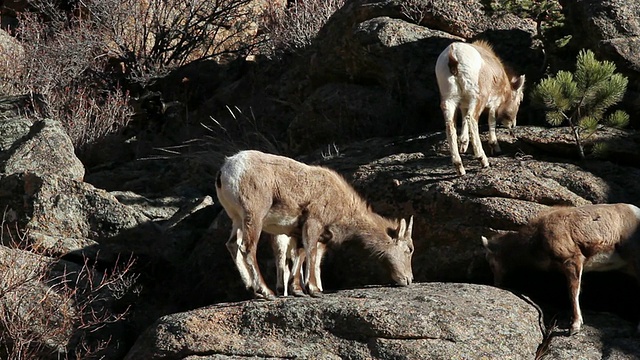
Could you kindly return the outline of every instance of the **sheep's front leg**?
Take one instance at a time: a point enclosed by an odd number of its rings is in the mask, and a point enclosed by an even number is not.
[[[302,265],[305,259],[305,248],[296,248],[292,249],[293,255],[292,254],[293,261],[292,268],[293,268],[292,272],[291,289],[292,294],[297,297],[306,296],[302,284],[302,275],[303,277]]]
[[[466,120],[469,124],[471,135],[471,142],[473,149],[475,157],[480,161],[482,167],[488,167],[489,163],[485,153],[482,147],[481,140],[479,135],[478,120],[481,113],[483,109],[478,107],[478,100],[472,100],[469,104],[469,108],[467,112],[464,116]]]
[[[573,309],[573,319],[570,331],[570,336],[580,331],[581,327],[583,324],[583,319],[579,302],[579,297],[584,259],[580,256],[567,260],[563,263],[563,271],[567,279]]]
[[[488,117],[489,133],[489,139],[488,143],[489,143],[490,154],[493,155],[501,152],[501,149],[498,143],[496,132],[496,118],[495,109],[489,109]]]
[[[323,257],[326,251],[327,245],[321,242],[317,242],[316,264],[316,283],[320,291],[324,291],[321,278],[320,275],[320,269]]]
[[[455,114],[457,105],[454,101],[449,100],[441,102],[441,107],[445,121],[445,126],[452,162],[459,176],[465,175],[465,172],[459,152],[457,137],[455,118]]]
[[[323,290],[318,286],[317,279],[319,279],[321,275],[317,257],[318,249],[318,241],[322,231],[322,226],[318,221],[311,219],[306,220],[302,230],[303,243],[305,250],[306,260],[305,258],[306,268],[306,272],[305,277],[308,294],[314,297],[320,296]]]

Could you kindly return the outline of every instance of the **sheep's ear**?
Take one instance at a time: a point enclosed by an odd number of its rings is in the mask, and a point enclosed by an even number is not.
[[[523,89],[525,82],[525,75],[520,75],[522,76],[514,76],[511,80],[512,89],[515,91],[520,91]]]
[[[491,251],[489,244],[489,240],[484,236],[481,236],[483,247],[484,245],[484,248],[490,251]]]
[[[404,218],[403,217],[400,221],[399,226],[397,233],[398,238],[400,238],[404,237],[407,229],[407,224]]]

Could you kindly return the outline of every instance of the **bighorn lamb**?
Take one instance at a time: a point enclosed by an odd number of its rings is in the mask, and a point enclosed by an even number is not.
[[[305,296],[304,290],[302,284],[303,278],[302,265],[305,259],[305,252],[297,238],[282,234],[271,236],[270,241],[276,260],[277,281],[276,292],[286,297],[289,293],[289,285],[291,289],[291,293],[295,296]],[[318,249],[316,257],[318,267],[326,250],[326,245],[318,241]],[[321,279],[318,276],[319,272],[316,272],[316,283],[320,291],[323,291]],[[305,279],[304,284],[308,283]]]
[[[459,152],[466,152],[470,139],[475,156],[481,163],[482,167],[489,167],[489,162],[483,150],[479,134],[478,124],[479,118],[484,110],[488,109],[489,141],[491,152],[500,152],[495,131],[497,117],[506,128],[513,129],[516,125],[516,117],[523,95],[525,76],[517,76],[508,68],[504,66],[489,44],[483,41],[477,41],[470,44],[459,42],[452,43],[439,55],[435,68],[441,99],[440,105],[443,113],[452,161],[459,175],[466,174]],[[461,113],[462,123],[459,144],[456,138],[456,111],[458,107]],[[471,130],[471,139],[468,138]]]
[[[583,320],[579,303],[579,295],[583,271],[607,271],[625,268],[629,265],[637,277],[640,263],[637,252],[640,245],[640,208],[629,204],[600,204],[577,207],[555,207],[540,214],[517,232],[499,235],[489,239],[482,237],[488,260],[494,275],[494,281],[497,286],[502,286],[504,275],[510,270],[520,267],[528,267],[543,270],[560,270],[567,279],[573,307],[573,318],[570,333],[574,334],[580,330]]]
[[[276,288],[278,293],[286,297],[289,293],[289,285],[291,285],[291,293],[295,296],[304,296],[304,291],[302,285],[302,266],[305,256],[304,249],[300,246],[298,239],[284,234],[272,235],[270,241],[276,260],[277,282]]]
[[[249,150],[240,152],[226,159],[216,179],[216,189],[219,200],[232,220],[233,227],[227,246],[246,287],[253,290],[255,297],[271,299],[275,296],[266,285],[258,267],[256,259],[257,244],[262,231],[273,235],[284,234],[301,240],[305,251],[305,280],[308,293],[313,296],[321,295],[322,289],[319,283],[321,256],[326,244],[339,244],[346,241],[361,241],[365,247],[382,259],[390,271],[391,278],[397,285],[410,285],[413,279],[411,261],[413,251],[412,230],[413,217],[408,222],[387,219],[375,213],[348,183],[334,171],[323,167],[307,165],[285,157]]]

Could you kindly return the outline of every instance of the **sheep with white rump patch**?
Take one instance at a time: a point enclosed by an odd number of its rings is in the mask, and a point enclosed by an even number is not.
[[[497,286],[502,285],[504,276],[507,272],[516,268],[527,267],[543,270],[560,270],[567,279],[573,310],[573,318],[570,333],[574,334],[580,330],[583,320],[579,302],[579,295],[583,271],[607,271],[626,268],[628,265],[636,275],[640,274],[640,209],[632,204],[602,204],[577,207],[555,207],[542,213],[520,229],[517,233],[509,233],[496,236],[491,239],[482,238],[488,260],[494,275],[494,281]]]
[[[283,234],[302,241],[305,252],[305,284],[310,295],[317,296],[322,292],[320,265],[322,254],[327,245],[338,245],[346,241],[359,241],[387,265],[392,279],[398,285],[409,285],[413,280],[411,261],[413,251],[412,230],[413,217],[407,223],[403,218],[399,221],[385,218],[375,213],[348,183],[336,172],[323,167],[307,165],[286,157],[249,150],[240,152],[226,159],[216,179],[216,189],[219,200],[234,224],[227,246],[246,287],[254,292],[255,297],[270,299],[274,298],[274,294],[265,283],[256,260],[257,245],[262,231],[274,235]]]
[[[489,44],[483,41],[478,41],[470,44],[459,42],[452,43],[440,54],[436,62],[435,71],[441,97],[441,104],[452,161],[459,175],[466,174],[459,152],[466,153],[470,140],[475,156],[483,167],[488,167],[489,163],[481,144],[478,126],[479,117],[486,108],[488,112],[489,134],[489,143],[491,151],[500,152],[495,132],[496,118],[506,127],[512,130],[516,125],[516,117],[523,95],[525,77],[512,74],[510,69],[504,66]],[[456,134],[456,109],[460,109],[462,120],[459,143]]]

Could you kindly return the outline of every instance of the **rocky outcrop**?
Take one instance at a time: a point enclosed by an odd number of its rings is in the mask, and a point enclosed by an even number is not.
[[[593,0],[578,0],[576,1],[564,1],[563,4],[574,40],[578,46],[593,49],[598,54],[618,64],[618,70],[628,75],[633,74],[637,82],[640,69],[640,20],[637,16],[640,12],[640,3],[620,0],[607,0],[603,1]]]
[[[126,359],[169,359],[227,358],[248,357],[282,359],[287,358],[310,359],[375,359],[408,358],[415,359],[484,357],[491,358],[533,358],[542,339],[539,312],[532,304],[505,291],[480,285],[435,283],[425,283],[403,288],[373,288],[343,291],[324,295],[321,299],[307,298],[281,299],[269,302],[250,301],[232,304],[222,304],[162,317],[143,334],[130,351]]]
[[[358,0],[349,2],[334,14],[320,32],[313,47],[309,50],[308,63],[293,70],[310,78],[302,96],[301,111],[297,113],[289,128],[289,145],[297,155],[329,143],[392,134],[421,133],[428,129],[441,128],[440,117],[424,114],[440,114],[439,97],[434,71],[436,58],[450,42],[483,39],[493,42],[497,53],[518,72],[531,75],[539,71],[542,58],[534,47],[535,23],[512,15],[487,15],[481,1],[450,2],[446,1],[413,1],[408,5],[403,1],[381,1]],[[289,100],[293,91],[285,84],[282,88]],[[296,81],[296,90],[301,85]],[[321,130],[316,138],[317,129]]]
[[[627,94],[624,101],[627,110],[637,116],[640,112],[640,103],[637,99],[640,93],[640,16],[640,4],[636,2],[620,0],[579,0],[575,1],[562,1],[570,32],[573,37],[570,44],[579,49],[584,48],[593,50],[599,59],[613,61],[616,65],[617,71],[630,78]]]

